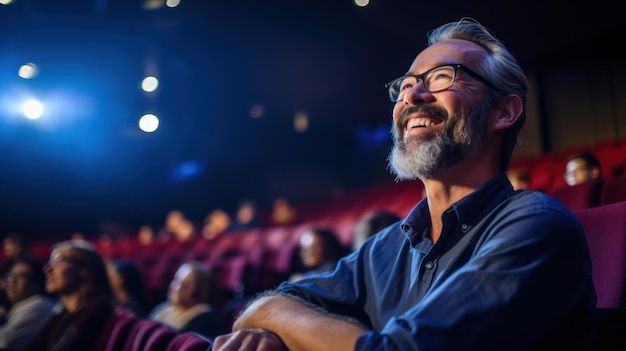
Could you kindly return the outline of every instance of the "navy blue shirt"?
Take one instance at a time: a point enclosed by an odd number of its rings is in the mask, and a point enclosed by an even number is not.
[[[597,297],[592,282],[590,256],[583,230],[576,217],[559,202],[543,193],[531,191],[514,191],[503,172],[468,196],[455,203],[442,215],[443,229],[439,240],[434,245],[428,234],[431,228],[429,210],[426,200],[419,202],[405,219],[383,230],[364,243],[360,249],[341,260],[334,271],[292,282],[282,283],[276,290],[300,297],[333,313],[355,319],[372,330],[358,338],[355,350],[498,350],[585,349],[593,335],[591,320]]]

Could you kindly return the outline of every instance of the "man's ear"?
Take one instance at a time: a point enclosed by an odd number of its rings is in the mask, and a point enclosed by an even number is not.
[[[493,122],[493,126],[494,130],[501,130],[506,129],[510,127],[517,121],[521,114],[523,110],[523,104],[521,98],[517,95],[511,93],[504,101],[498,110]]]

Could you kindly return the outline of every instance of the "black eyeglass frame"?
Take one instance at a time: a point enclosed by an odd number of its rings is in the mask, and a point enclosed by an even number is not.
[[[444,89],[432,91],[425,85],[426,90],[432,93],[443,91],[453,86],[456,79],[456,73],[458,69],[461,69],[471,77],[477,80],[487,86],[495,90],[498,90],[492,83],[477,73],[462,64],[445,64],[434,67],[420,74],[407,74],[397,78],[385,84],[385,88],[388,90],[390,99],[392,102],[396,102],[401,101],[392,99],[391,93],[388,88],[394,83],[400,79],[407,77],[414,77],[418,83],[425,78],[428,74],[437,69],[448,66],[453,68],[454,74],[452,81],[450,86]],[[398,91],[398,97],[400,94]]]

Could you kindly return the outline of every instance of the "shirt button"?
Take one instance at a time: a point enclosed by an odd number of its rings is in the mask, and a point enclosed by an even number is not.
[[[462,224],[461,226],[462,230],[467,230],[468,226],[467,224]]]
[[[427,269],[432,269],[434,265],[433,262],[429,261],[425,263],[424,267]]]

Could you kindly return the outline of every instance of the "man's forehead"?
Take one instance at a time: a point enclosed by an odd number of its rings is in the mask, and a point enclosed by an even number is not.
[[[426,48],[421,52],[418,55],[411,66],[410,72],[416,73],[420,73],[438,65],[449,63],[461,63],[471,68],[475,69],[487,54],[486,50],[473,42],[459,39],[449,39],[434,44]]]

